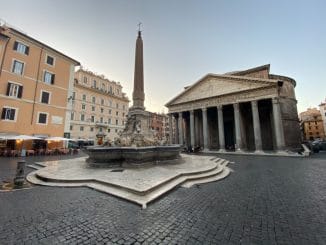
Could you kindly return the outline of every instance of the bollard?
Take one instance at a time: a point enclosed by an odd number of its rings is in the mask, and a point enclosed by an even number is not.
[[[22,161],[18,161],[17,164],[16,175],[14,179],[14,185],[19,187],[23,186],[25,179],[25,167],[26,163],[25,160],[20,160]]]

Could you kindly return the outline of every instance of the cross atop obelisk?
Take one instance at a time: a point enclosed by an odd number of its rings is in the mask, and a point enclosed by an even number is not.
[[[138,26],[138,36],[136,41],[135,60],[134,82],[133,97],[133,104],[132,109],[136,109],[145,110],[144,103],[145,94],[144,93],[144,85],[143,64],[143,43],[141,35],[141,31],[140,29],[141,23],[139,23]]]

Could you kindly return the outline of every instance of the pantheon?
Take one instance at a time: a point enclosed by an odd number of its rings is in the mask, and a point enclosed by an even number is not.
[[[298,151],[300,147],[300,129],[297,110],[297,101],[295,95],[296,80],[285,76],[270,74],[270,64],[249,69],[221,74],[207,74],[199,80],[186,88],[179,94],[168,102],[166,106],[169,110],[170,125],[175,125],[175,129],[170,138],[171,142],[181,144],[190,149],[200,148],[206,151],[212,150],[227,151],[260,152]]]

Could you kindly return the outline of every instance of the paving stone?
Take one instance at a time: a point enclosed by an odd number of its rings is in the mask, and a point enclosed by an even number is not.
[[[158,200],[149,205],[144,211],[136,205],[114,197],[86,188],[61,188],[34,186],[30,189],[10,192],[0,192],[0,244],[157,244],[321,244],[325,244],[326,238],[326,152],[307,158],[267,157],[251,156],[220,156],[236,163],[229,166],[234,170],[225,180],[186,188],[177,188]],[[0,181],[15,174],[16,159],[0,158]],[[43,159],[35,157],[27,160],[39,161]]]

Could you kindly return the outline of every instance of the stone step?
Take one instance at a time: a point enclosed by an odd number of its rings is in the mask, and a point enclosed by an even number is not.
[[[183,185],[182,183],[182,187],[189,188],[193,186],[194,185],[206,183],[213,182],[224,179],[226,177],[230,174],[230,169],[228,167],[224,167],[221,172],[216,175],[200,179],[190,180],[186,181]]]
[[[196,182],[200,183],[201,180],[203,180],[219,175],[225,168],[229,161],[225,160],[219,166],[218,168],[213,171],[211,171],[208,173],[198,175],[194,176],[190,176],[182,185],[182,187],[191,187],[191,184],[189,183]],[[203,183],[205,183],[204,181]]]
[[[37,170],[41,169],[42,168],[44,167],[42,166],[41,168],[41,166],[34,164],[27,164],[27,167]]]
[[[184,176],[190,176],[193,178],[198,175],[205,174],[205,173],[209,174],[212,171],[216,170],[219,166],[219,165],[223,163],[224,159],[216,158],[215,163],[217,164],[212,168],[195,172],[184,173],[180,173],[179,175],[174,176],[171,178],[166,179],[160,183],[148,189],[143,191],[139,190],[131,189],[127,187],[116,184],[111,183],[103,182],[99,180],[60,180],[46,177],[42,176],[37,173],[36,172],[36,177],[42,181],[48,183],[50,182],[55,183],[68,183],[81,184],[86,182],[93,183],[101,184],[102,185],[119,189],[123,189],[128,192],[143,196],[154,191],[155,189],[159,189],[160,187],[165,185],[175,180],[177,180]]]
[[[27,180],[35,184],[48,185],[48,186],[83,187],[83,186],[87,187],[125,199],[138,204],[142,206],[142,208],[146,208],[148,203],[151,202],[161,196],[170,191],[176,187],[181,185],[185,187],[189,187],[195,184],[205,183],[219,180],[226,177],[229,173],[229,168],[226,167],[229,161],[218,158],[209,159],[217,164],[214,167],[204,171],[180,174],[161,183],[145,191],[137,191],[121,186],[95,180],[85,180],[63,181],[52,179],[48,179],[37,175],[37,172],[32,173],[27,176]]]

